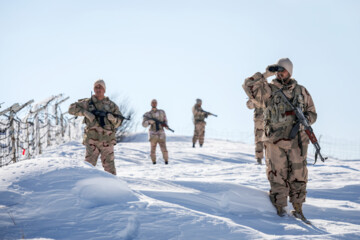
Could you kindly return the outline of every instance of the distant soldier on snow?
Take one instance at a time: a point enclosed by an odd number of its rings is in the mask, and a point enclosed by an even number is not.
[[[86,125],[84,135],[83,143],[86,147],[86,153],[85,160],[95,166],[99,155],[101,155],[101,160],[104,170],[116,176],[116,170],[114,162],[114,146],[116,142],[115,136],[116,130],[122,123],[121,113],[117,105],[108,98],[104,96],[106,90],[106,86],[104,81],[100,79],[94,83],[94,90],[95,94],[91,96],[91,98],[82,99],[70,105],[68,113],[77,116],[84,116],[84,122]]]
[[[202,147],[204,143],[205,129],[206,124],[205,119],[206,118],[208,117],[208,114],[204,112],[201,106],[202,106],[202,100],[200,99],[196,99],[196,103],[193,107],[192,109],[194,126],[193,144],[193,148],[195,148],[195,145],[198,140],[201,148]]]
[[[205,119],[206,118],[211,115],[212,116],[217,117],[217,115],[203,110],[202,107],[202,100],[200,99],[196,99],[196,103],[193,107],[192,109],[193,117],[194,128],[193,143],[193,148],[195,148],[195,145],[198,140],[201,148],[202,147],[204,143],[205,129],[206,124]]]
[[[246,93],[255,104],[264,108],[264,139],[267,170],[267,175],[271,188],[269,195],[272,203],[275,207],[279,216],[284,216],[285,212],[284,207],[287,206],[287,197],[289,196],[294,209],[293,213],[295,217],[306,219],[303,214],[302,209],[302,205],[306,197],[306,187],[308,179],[308,174],[306,157],[308,148],[309,139],[302,127],[298,131],[295,127],[297,120],[296,114],[279,92],[280,88],[293,105],[301,109],[310,124],[313,124],[316,120],[317,116],[313,100],[306,88],[298,84],[296,80],[292,78],[293,66],[292,62],[287,57],[279,60],[277,64],[268,66],[264,74],[258,72],[245,80],[243,87]],[[276,74],[276,78],[269,84],[266,78]]]
[[[163,157],[165,164],[168,164],[168,153],[166,145],[166,137],[165,133],[164,128],[169,129],[166,115],[164,110],[157,109],[157,100],[153,99],[151,102],[151,107],[152,107],[151,111],[147,112],[143,115],[143,120],[142,124],[144,128],[150,126],[149,131],[149,139],[151,148],[151,152],[150,156],[153,164],[156,164],[156,150],[157,144],[159,144]]]
[[[254,126],[255,146],[255,157],[257,160],[257,164],[262,164],[262,160],[264,156],[264,144],[262,140],[263,130],[264,126],[263,117],[263,109],[260,107],[256,107],[254,103],[254,102],[249,99],[246,104],[249,109],[254,109]]]

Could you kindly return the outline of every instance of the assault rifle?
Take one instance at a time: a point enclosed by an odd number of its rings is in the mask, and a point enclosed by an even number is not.
[[[159,125],[160,125],[167,128],[169,131],[174,132],[174,130],[169,127],[166,123],[155,118],[151,118],[144,115],[142,116],[148,120],[152,120],[155,121],[156,127],[156,131],[159,131],[160,127],[159,129]]]
[[[219,117],[217,115],[203,110],[201,110],[201,112],[207,114],[207,115],[211,115],[215,117]]]
[[[105,117],[107,117],[107,114],[111,114],[116,117],[121,118],[123,120],[131,120],[130,117],[125,117],[119,114],[115,114],[111,112],[107,112],[98,110],[94,110],[90,112],[95,115],[99,120],[99,123],[101,127],[104,127],[105,125]]]
[[[316,151],[315,152],[315,160],[314,164],[316,163],[318,155],[322,161],[324,162],[327,158],[328,157],[325,158],[321,155],[320,150],[321,150],[320,146],[311,126],[310,125],[307,118],[305,117],[303,112],[302,111],[299,107],[295,107],[289,100],[281,89],[275,92],[279,92],[281,96],[285,101],[285,102],[289,104],[292,109],[295,113],[297,118],[298,118],[298,122],[292,130],[290,136],[292,135],[294,136],[297,132],[299,128],[299,124],[303,125],[305,129],[305,132],[314,146]]]
[[[90,101],[90,105],[91,103],[94,107],[96,109],[90,112],[95,115],[98,120],[101,127],[104,127],[105,125],[105,116],[106,118],[108,113],[109,115],[109,113],[116,117],[121,118],[123,120],[130,120],[130,117],[127,117],[127,118],[119,114],[114,114],[116,113],[102,111],[97,109],[95,104],[93,103],[92,96],[92,92],[91,90]]]

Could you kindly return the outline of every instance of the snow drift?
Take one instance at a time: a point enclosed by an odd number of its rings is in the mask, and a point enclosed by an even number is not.
[[[304,206],[304,213],[314,225],[307,225],[289,215],[282,218],[278,217],[267,196],[269,186],[265,174],[265,166],[256,165],[253,154],[253,146],[240,143],[220,140],[207,140],[203,148],[193,148],[189,137],[174,136],[168,139],[168,148],[170,156],[170,165],[164,165],[160,156],[157,165],[152,165],[149,156],[149,145],[145,134],[132,136],[133,142],[129,141],[116,145],[115,151],[118,176],[113,176],[103,171],[100,163],[95,168],[83,161],[84,148],[80,143],[72,142],[49,149],[42,155],[34,159],[16,163],[0,169],[0,239],[40,238],[53,239],[220,239],[314,239],[360,239],[360,184],[359,180],[360,160],[329,160],[325,164],[309,165],[308,199]],[[293,207],[289,206],[286,210],[289,214]]]

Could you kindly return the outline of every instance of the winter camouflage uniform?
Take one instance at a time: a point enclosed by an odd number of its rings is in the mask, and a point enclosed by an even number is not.
[[[159,120],[157,121],[163,122],[167,124],[167,120],[166,115],[164,111],[159,109],[154,109],[144,114],[142,125],[146,128],[150,125],[149,132],[149,139],[151,147],[151,154],[150,154],[152,162],[155,164],[156,162],[156,147],[158,143],[161,149],[164,161],[167,165],[168,161],[168,153],[166,145],[166,137],[163,125],[154,123],[152,124],[149,123],[149,118],[153,118]]]
[[[105,127],[100,127],[100,120],[97,116],[92,122],[85,116],[83,121],[86,125],[84,133],[83,143],[86,147],[86,155],[85,160],[95,166],[100,153],[101,155],[101,161],[105,171],[116,175],[116,171],[114,163],[114,146],[116,142],[115,136],[116,130],[122,123],[122,119],[117,117],[116,116],[113,122],[106,117],[104,119]],[[82,99],[70,105],[68,113],[77,116],[84,116],[85,111],[90,112],[95,110],[108,112],[114,114],[121,115],[118,106],[107,97],[100,101],[94,95],[90,98]]]
[[[247,102],[247,107],[250,109],[255,109],[254,112],[254,125],[255,145],[255,155],[256,159],[260,159],[261,164],[261,160],[264,156],[264,144],[262,140],[262,136],[264,132],[263,127],[264,129],[263,113],[263,109],[260,107],[256,107],[254,103],[249,99]]]
[[[296,116],[294,112],[276,91],[281,87],[284,93],[295,107],[300,107],[312,125],[316,120],[317,116],[314,104],[312,99],[305,87],[297,84],[296,80],[290,79],[289,83],[284,86],[280,80],[275,79],[269,84],[260,72],[245,80],[243,87],[246,93],[255,104],[264,108],[264,131],[263,140],[265,144],[265,148],[267,171],[267,176],[271,186],[270,195],[271,202],[278,208],[287,206],[287,195],[292,203],[301,205],[305,200],[306,194],[306,186],[308,179],[308,174],[306,157],[309,140],[303,129],[300,129],[293,139],[290,139],[290,133],[296,121]]]
[[[202,146],[204,142],[205,128],[206,124],[205,120],[208,116],[206,113],[202,112],[203,110],[201,106],[197,104],[195,104],[192,109],[194,126],[193,145],[193,147],[196,143],[198,139],[199,141],[200,146]]]

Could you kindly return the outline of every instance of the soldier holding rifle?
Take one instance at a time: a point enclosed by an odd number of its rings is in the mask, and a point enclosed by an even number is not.
[[[116,176],[116,170],[114,162],[114,145],[116,144],[116,140],[115,136],[117,128],[121,125],[124,118],[121,113],[118,106],[107,97],[105,96],[106,86],[103,80],[99,79],[94,84],[94,90],[95,94],[91,96],[91,98],[82,99],[70,105],[68,113],[77,116],[84,116],[84,123],[86,124],[83,143],[86,147],[86,153],[85,160],[95,166],[99,155],[101,155],[101,160],[104,170]]]
[[[265,146],[266,163],[267,167],[267,175],[271,188],[269,194],[270,200],[275,207],[279,216],[284,216],[286,212],[284,208],[287,204],[287,197],[289,197],[294,209],[293,215],[305,221],[307,221],[303,214],[302,205],[306,197],[306,188],[308,177],[307,163],[306,159],[309,141],[309,125],[314,123],[317,119],[317,115],[313,101],[311,96],[305,87],[299,85],[295,79],[291,78],[293,70],[293,63],[287,58],[282,58],[274,65],[268,66],[265,73],[258,72],[245,80],[243,87],[250,100],[264,109],[264,133],[263,138]],[[299,113],[294,110],[294,106],[301,111],[308,125],[305,129],[304,123],[299,128]],[[269,84],[266,78],[276,74],[276,78]],[[317,138],[311,137],[312,141]],[[320,154],[320,147],[318,151]]]

